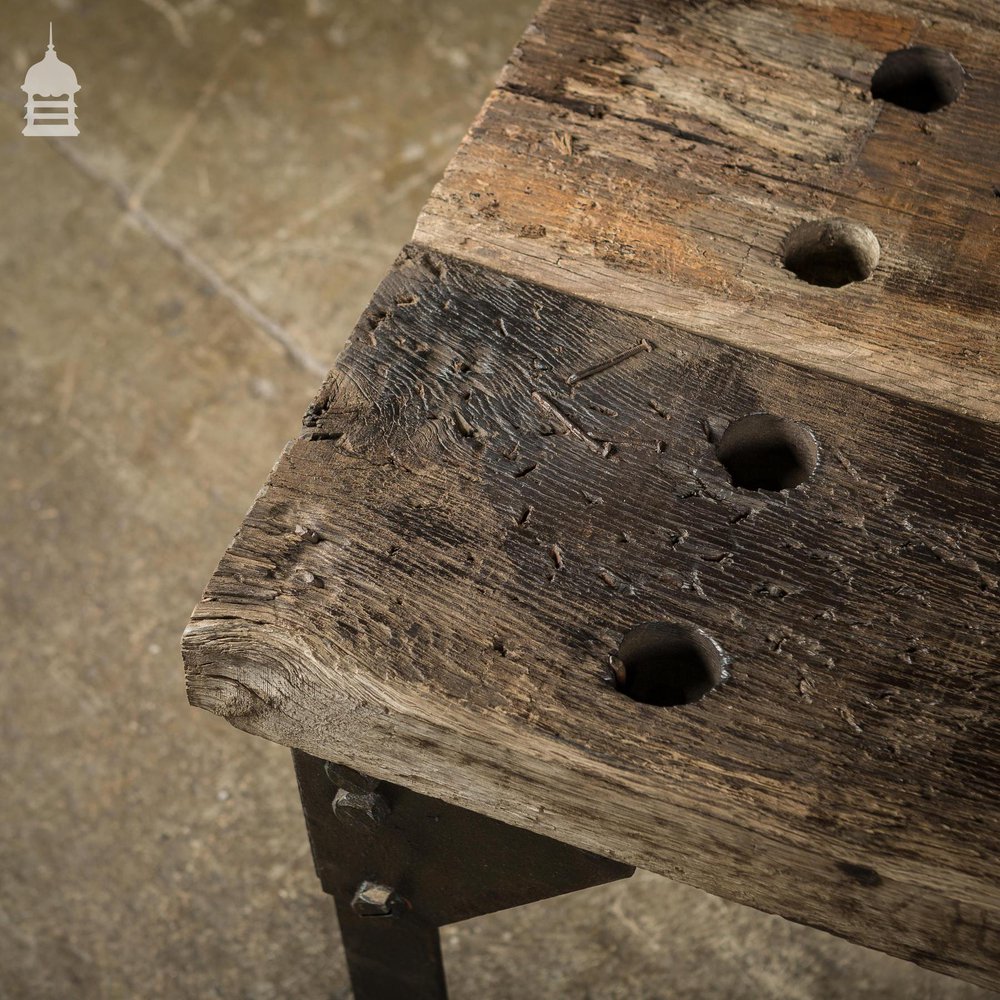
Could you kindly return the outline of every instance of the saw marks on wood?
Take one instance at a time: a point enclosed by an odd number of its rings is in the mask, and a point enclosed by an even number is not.
[[[725,2],[556,0],[543,6],[419,220],[415,237],[385,279],[210,584],[184,639],[190,700],[249,731],[601,854],[652,870],[990,987],[1000,983],[1000,732],[997,727],[998,470],[997,231],[1000,148],[1000,27],[993,4]]]
[[[985,422],[949,415],[412,246],[382,285],[344,354],[219,568],[185,638],[191,700],[244,728],[523,826],[987,984],[1000,963],[1000,893],[995,864],[1000,746],[990,704],[996,695],[998,430]],[[616,663],[639,670],[652,638],[621,643],[636,627],[652,621],[681,630],[688,672],[669,693],[613,674]],[[740,458],[752,450],[776,478],[741,479]]]
[[[683,328],[959,412],[997,418],[999,277],[995,263],[1000,205],[994,189],[1000,153],[1000,39],[990,4],[957,11],[886,3],[873,12],[847,2],[821,6],[783,2],[695,4],[582,0],[543,7],[419,220],[415,238],[443,250],[592,299],[668,320]],[[844,217],[869,228],[879,243],[879,262],[869,278],[835,289],[813,286],[782,267],[785,240],[798,224]],[[923,114],[871,99],[871,78],[887,54],[919,39],[954,54],[970,74],[959,98],[935,114]]]

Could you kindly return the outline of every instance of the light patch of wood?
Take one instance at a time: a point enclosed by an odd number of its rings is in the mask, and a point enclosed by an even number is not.
[[[601,302],[669,321],[685,329],[961,413],[996,419],[1000,414],[1000,361],[996,325],[1000,304],[1000,277],[994,265],[999,202],[988,179],[1000,157],[1000,34],[939,16],[931,28],[921,24],[918,5],[883,5],[873,13],[844,2],[816,9],[774,0],[765,6],[722,4],[657,12],[643,5],[595,3],[549,5],[528,34],[418,221],[414,239],[467,259]],[[849,217],[870,226],[882,245],[881,263],[870,280],[836,289],[813,287],[782,268],[781,253],[787,232],[804,219]],[[952,49],[973,74],[960,100],[943,112],[925,117],[870,101],[868,82],[884,52],[915,40]],[[528,227],[545,234],[528,242],[518,235]]]

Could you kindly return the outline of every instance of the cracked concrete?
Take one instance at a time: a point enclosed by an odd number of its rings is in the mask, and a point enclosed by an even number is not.
[[[52,7],[4,4],[0,50],[0,410],[0,484],[4,495],[0,603],[5,636],[0,724],[6,766],[0,772],[0,996],[15,998],[347,997],[348,987],[332,913],[312,874],[287,753],[185,705],[178,635],[208,576],[371,291],[412,229],[416,213],[531,12],[532,3],[309,1],[281,5],[237,0],[61,0]],[[653,876],[448,927],[443,938],[455,998],[507,997],[986,998],[987,993]],[[52,15],[58,51],[80,76],[80,138],[60,142],[22,138],[20,78],[43,48]]]

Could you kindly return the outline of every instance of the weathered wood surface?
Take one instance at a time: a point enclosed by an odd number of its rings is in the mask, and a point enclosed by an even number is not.
[[[712,3],[576,0],[545,4],[418,221],[415,240],[492,267],[869,385],[895,390],[958,412],[997,418],[997,399],[1000,205],[1000,15],[996,4],[813,2]],[[830,215],[851,217],[869,225],[882,244],[881,264],[870,281],[835,290],[810,286],[780,268],[783,238],[797,221]],[[870,77],[887,51],[918,41],[951,50],[970,74],[960,100],[937,114],[921,115],[870,99]]]
[[[432,795],[986,985],[1000,986],[1000,732],[997,725],[998,467],[995,234],[999,25],[993,6],[924,5],[664,4],[563,0],[545,7],[419,222],[417,238],[390,273],[213,578],[184,639],[190,700],[249,731]],[[638,703],[614,688],[607,667],[627,629],[650,620],[700,628],[725,650],[729,679],[700,702],[670,708]],[[801,421],[815,432],[820,464],[802,486],[783,493],[736,488],[719,460],[719,438],[733,419],[761,411]],[[779,252],[794,223],[843,215],[871,226],[882,248],[871,279],[837,288],[813,286],[782,269]],[[861,99],[883,53],[917,39],[953,49],[972,75],[956,103],[927,116]]]
[[[287,449],[210,586],[185,639],[191,700],[251,732],[356,766],[439,797],[986,984],[1000,968],[1000,880],[997,869],[1000,760],[996,708],[998,430],[984,422],[953,416],[414,248],[387,278],[308,417],[305,436]],[[730,658],[731,680],[694,705],[661,709],[631,701],[608,684],[603,672],[625,629],[650,619],[697,625],[716,638]],[[821,464],[805,485],[785,494],[733,489],[712,442],[732,418],[763,409],[806,422],[821,445]],[[573,375],[643,342],[651,347],[570,386]]]

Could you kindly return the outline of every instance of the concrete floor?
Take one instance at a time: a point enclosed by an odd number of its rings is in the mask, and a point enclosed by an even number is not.
[[[177,640],[201,588],[374,286],[410,232],[417,211],[530,14],[534,0],[408,2],[214,0],[55,0],[49,4],[1,2],[0,100],[0,486],[4,493],[0,595],[4,636],[0,714],[0,996],[7,998],[324,998],[349,996],[332,913],[312,874],[287,751],[237,732],[186,705]],[[454,997],[460,998],[985,998],[990,994],[650,875],[447,929],[443,937]],[[42,54],[51,15],[59,53],[80,76],[80,138],[56,141],[21,137],[22,73]]]

